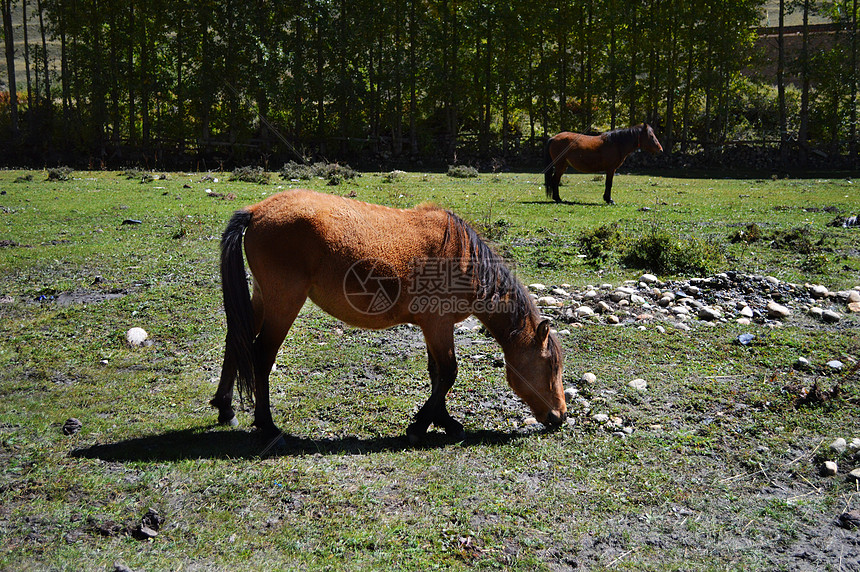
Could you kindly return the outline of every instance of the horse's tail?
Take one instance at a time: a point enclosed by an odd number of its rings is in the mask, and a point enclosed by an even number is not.
[[[225,348],[225,361],[232,360],[236,367],[238,375],[238,386],[240,394],[253,401],[255,388],[254,360],[253,355],[254,327],[253,310],[250,297],[243,258],[243,236],[251,220],[251,213],[245,209],[234,212],[222,236],[221,243],[221,262],[220,267],[224,306],[227,324],[227,330]]]
[[[552,141],[552,137],[546,141],[544,148],[544,158],[547,165],[544,170],[545,184],[545,192],[548,199],[553,197],[552,179],[554,175],[555,165],[550,153],[550,145]]]

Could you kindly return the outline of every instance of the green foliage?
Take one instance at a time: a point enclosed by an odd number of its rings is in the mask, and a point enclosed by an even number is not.
[[[335,163],[318,162],[311,165],[307,164],[299,164],[290,160],[280,171],[280,176],[286,180],[309,180],[314,177],[319,177],[326,180],[329,185],[337,185],[343,180],[350,180],[360,176],[360,174],[348,165],[342,165]]]
[[[615,256],[617,247],[620,245],[622,239],[618,223],[614,222],[592,229],[588,229],[581,232],[578,238],[578,242],[587,261],[594,265],[604,264]]]
[[[254,183],[264,185],[268,184],[270,181],[270,174],[261,167],[257,166],[258,167],[245,166],[237,169],[233,171],[230,177],[230,181],[237,181]]]
[[[748,244],[757,242],[763,238],[761,228],[754,222],[747,225],[744,230],[739,230],[733,233],[728,239],[733,243],[742,242]]]
[[[70,167],[64,166],[59,167],[51,168],[47,169],[47,181],[66,181],[70,180],[73,171]]]
[[[477,169],[473,167],[465,165],[450,165],[446,174],[450,177],[457,178],[473,178],[478,177],[479,174]]]
[[[621,255],[621,262],[630,267],[643,269],[662,274],[708,275],[718,269],[724,262],[724,256],[718,247],[711,242],[694,237],[680,238],[665,230],[655,227],[647,234],[626,244]]]

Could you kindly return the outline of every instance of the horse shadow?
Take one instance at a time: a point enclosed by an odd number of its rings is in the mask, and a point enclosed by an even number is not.
[[[419,446],[411,446],[405,436],[376,437],[370,438],[348,437],[324,439],[316,439],[283,434],[279,440],[267,441],[253,431],[220,429],[215,427],[179,430],[76,449],[69,453],[70,457],[96,459],[112,462],[173,462],[192,459],[251,459],[264,457],[301,456],[310,454],[333,455],[360,455],[369,453],[402,451],[412,449],[436,449],[454,445],[468,447],[482,444],[501,445],[525,437],[523,432],[504,432],[489,430],[469,432],[463,441],[457,442],[439,432],[429,432]]]
[[[519,204],[526,205],[555,205],[578,206],[602,206],[606,204],[604,201],[594,202],[588,202],[576,200],[563,200],[559,202],[548,200],[524,200],[519,202]]]

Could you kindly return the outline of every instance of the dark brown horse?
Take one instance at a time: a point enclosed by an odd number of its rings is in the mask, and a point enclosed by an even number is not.
[[[464,436],[463,426],[448,414],[445,399],[457,376],[453,327],[472,313],[481,320],[504,350],[507,380],[516,393],[529,405],[539,422],[557,427],[566,416],[560,347],[547,319],[543,321],[531,297],[496,255],[463,220],[448,211],[428,206],[399,210],[305,190],[282,192],[235,213],[223,234],[221,244],[221,274],[227,325],[226,344],[220,383],[211,404],[219,410],[218,422],[236,425],[232,403],[234,381],[238,373],[240,391],[254,400],[254,424],[267,438],[281,435],[272,420],[269,399],[269,374],[281,344],[307,298],[332,315],[349,324],[377,330],[408,322],[421,327],[427,345],[431,395],[406,431],[411,443],[419,442],[432,423],[459,439]],[[243,258],[243,248],[253,277],[253,296],[249,295]]]
[[[547,197],[551,197],[556,202],[560,202],[559,189],[560,179],[569,166],[585,173],[606,172],[605,191],[602,199],[608,204],[615,204],[611,197],[611,190],[614,173],[630,153],[640,147],[651,153],[661,153],[663,149],[650,126],[644,123],[630,128],[618,129],[594,136],[568,132],[559,133],[547,141],[545,148],[545,159],[548,164],[545,170],[545,186]]]

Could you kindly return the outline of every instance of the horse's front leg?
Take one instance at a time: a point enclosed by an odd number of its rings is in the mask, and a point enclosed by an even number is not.
[[[614,174],[614,170],[606,171],[605,193],[604,191],[603,199],[606,203],[611,205],[615,204],[611,197],[611,191]]]
[[[442,334],[442,338],[432,338],[425,329],[425,337],[428,347],[428,369],[431,381],[431,395],[415,416],[413,423],[407,429],[407,436],[411,444],[418,444],[423,438],[431,423],[443,429],[448,435],[458,440],[465,438],[465,432],[462,424],[449,415],[446,404],[446,395],[453,385],[457,375],[457,366],[453,341],[453,327],[447,327],[447,334]]]

